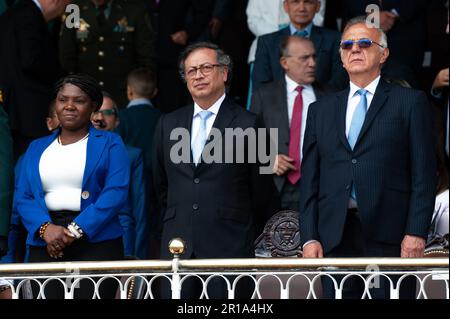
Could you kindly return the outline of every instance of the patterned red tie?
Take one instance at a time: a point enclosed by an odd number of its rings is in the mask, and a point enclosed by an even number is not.
[[[299,86],[295,89],[298,93],[295,99],[291,123],[290,128],[289,151],[289,156],[295,160],[293,164],[296,168],[296,171],[291,170],[288,172],[287,177],[291,184],[296,184],[301,177],[300,166],[301,168],[300,156],[301,144],[300,146],[301,127],[302,121],[303,103],[302,94],[303,86]]]

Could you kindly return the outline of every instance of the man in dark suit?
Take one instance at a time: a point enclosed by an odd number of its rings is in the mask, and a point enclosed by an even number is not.
[[[169,114],[163,115],[155,132],[155,156],[153,162],[154,183],[161,207],[162,225],[161,257],[165,259],[170,257],[167,247],[170,240],[176,237],[181,237],[188,243],[184,258],[247,258],[254,257],[254,242],[258,225],[267,206],[268,188],[271,182],[270,174],[261,175],[258,159],[255,164],[249,159],[253,155],[248,147],[250,143],[257,143],[250,138],[245,139],[243,152],[239,152],[232,139],[224,138],[225,130],[238,129],[256,131],[259,127],[256,115],[245,110],[226,97],[225,84],[229,79],[231,68],[231,58],[215,45],[210,43],[197,43],[188,47],[181,56],[180,70],[183,74],[194,103]],[[210,297],[226,298],[227,294],[222,279],[220,284],[209,286]],[[208,156],[212,153],[211,144],[223,149],[217,160]],[[180,144],[188,153],[183,152],[181,161],[174,158],[179,153],[175,151]],[[188,136],[179,140],[179,132],[185,132]],[[183,286],[182,293],[188,289],[191,297],[194,290]],[[224,156],[234,154],[231,161]],[[242,161],[236,162],[240,156]]]
[[[339,32],[321,27],[316,27],[312,23],[315,13],[319,11],[320,7],[320,0],[284,0],[284,9],[288,13],[290,20],[289,26],[276,32],[261,36],[258,40],[253,73],[253,85],[255,90],[259,88],[262,84],[274,81],[282,78],[284,73],[279,62],[279,46],[283,38],[290,35],[295,35],[310,38],[314,44],[317,56],[317,61],[316,78],[319,83],[327,84],[338,89],[345,87],[347,81],[347,77],[340,61],[338,52],[339,38]]]
[[[264,85],[253,94],[251,110],[257,114],[261,115],[267,127],[278,129],[278,153],[274,168],[274,182],[280,195],[281,203],[281,209],[298,210],[300,170],[302,157],[301,150],[307,119],[309,105],[314,102],[324,94],[323,88],[315,82],[316,61],[315,60],[316,52],[310,39],[294,36],[287,36],[281,43],[281,54],[280,63],[285,73],[285,77],[277,81]]]
[[[13,134],[15,159],[25,151],[30,141],[38,137],[48,134],[45,124],[48,106],[52,98],[53,85],[61,74],[58,62],[57,49],[51,33],[48,29],[48,23],[62,14],[65,8],[71,1],[67,0],[59,1],[42,0],[36,1],[20,0],[0,16],[0,41],[3,45],[0,51],[0,88],[3,97],[5,110],[8,114],[11,127]]]
[[[433,210],[436,190],[436,162],[431,115],[426,95],[422,92],[390,84],[380,78],[381,67],[388,58],[387,38],[383,31],[366,26],[364,16],[349,21],[343,33],[341,44],[341,60],[350,77],[350,88],[331,96],[326,97],[310,106],[304,142],[300,202],[300,231],[304,257],[422,257]],[[361,298],[363,290],[361,281],[354,278],[344,290],[344,297]],[[373,298],[389,298],[389,285],[381,278],[380,288],[370,290]],[[334,298],[334,288],[329,279],[323,280],[325,297]],[[414,297],[414,284],[404,280],[402,286],[406,297]]]

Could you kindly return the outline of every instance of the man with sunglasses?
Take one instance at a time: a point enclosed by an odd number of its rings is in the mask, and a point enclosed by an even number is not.
[[[366,25],[364,17],[358,17],[349,21],[344,30],[340,47],[341,60],[350,77],[350,87],[334,95],[326,97],[310,106],[304,142],[300,199],[300,230],[304,257],[422,257],[434,206],[436,183],[436,166],[432,122],[426,95],[422,92],[387,83],[380,76],[381,68],[388,58],[387,38],[383,31]],[[365,287],[355,276],[345,282],[343,298],[361,298]],[[373,298],[391,298],[386,278],[380,278],[379,287],[368,290]],[[414,282],[406,279],[401,284],[400,297],[415,298]],[[334,298],[334,287],[330,278],[324,278],[323,282],[325,298]],[[333,276],[339,283],[340,277]]]

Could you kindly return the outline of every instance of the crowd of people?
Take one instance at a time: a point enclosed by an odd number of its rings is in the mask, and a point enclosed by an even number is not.
[[[171,258],[166,247],[172,238],[181,237],[188,243],[184,258],[254,258],[254,242],[269,218],[281,209],[299,212],[301,247],[305,258],[340,257],[423,257],[426,245],[448,239],[449,97],[449,65],[439,61],[440,50],[427,52],[427,38],[435,37],[448,44],[448,1],[294,0],[16,0],[0,0],[0,254],[3,262],[41,262]],[[267,137],[267,144],[277,145],[269,175],[262,173],[265,164],[260,156],[261,142],[255,148],[229,144],[226,138],[228,129],[255,132],[254,140],[246,134],[242,144],[248,145]],[[212,298],[227,298],[224,280],[212,280],[207,291]],[[360,298],[364,287],[356,280],[344,288],[344,298]],[[197,281],[185,281],[181,297],[190,298],[202,292]],[[409,278],[402,285],[401,298],[415,298],[415,281]],[[427,30],[427,14],[446,18],[435,33]],[[370,290],[374,298],[389,298],[389,286],[383,279],[380,286]],[[334,288],[330,278],[322,278],[323,298],[334,298]],[[116,288],[114,282],[102,284],[101,297],[114,299]],[[47,298],[59,298],[63,292],[51,283],[45,293]],[[237,293],[242,298],[250,297],[251,283],[243,283]],[[82,284],[76,298],[91,298],[92,289]],[[0,298],[13,283],[0,281]],[[66,8],[70,3],[78,5],[79,17]],[[161,297],[170,297],[169,287],[161,285]],[[187,160],[174,160],[176,152],[187,153]],[[249,34],[234,32],[244,22]],[[375,4],[379,11],[365,11]],[[276,138],[268,132],[277,129]],[[182,132],[188,132],[186,144]]]

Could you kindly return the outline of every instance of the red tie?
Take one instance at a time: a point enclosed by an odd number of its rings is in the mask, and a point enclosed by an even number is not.
[[[292,170],[288,172],[287,177],[289,181],[293,184],[297,183],[301,176],[300,167],[301,167],[300,156],[301,144],[300,146],[301,127],[302,121],[303,103],[302,94],[303,86],[299,86],[295,89],[298,93],[295,99],[290,128],[289,151],[289,156],[295,160],[293,164],[296,168],[295,172]]]

